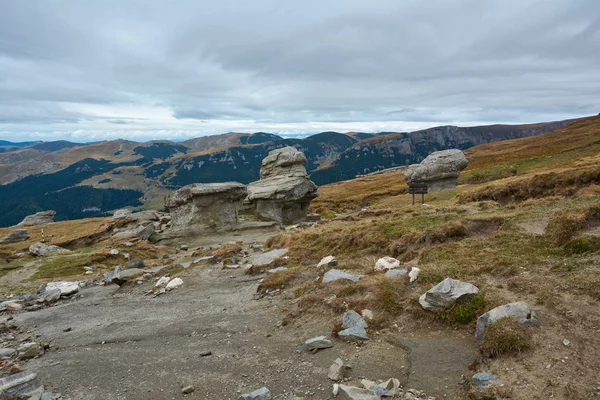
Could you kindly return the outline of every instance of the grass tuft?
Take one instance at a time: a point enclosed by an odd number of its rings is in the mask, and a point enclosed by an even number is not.
[[[532,348],[532,336],[530,331],[524,325],[510,317],[505,317],[487,326],[483,339],[480,345],[480,349],[483,354],[489,357],[495,357],[507,354],[517,354]]]

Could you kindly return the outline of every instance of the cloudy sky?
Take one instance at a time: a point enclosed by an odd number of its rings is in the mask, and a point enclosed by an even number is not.
[[[144,139],[179,139],[216,133],[266,131],[285,134],[327,131],[405,131],[446,124],[466,125],[547,121],[600,113],[600,0],[368,0],[237,1],[221,0],[1,0],[0,5],[0,140],[59,139],[86,141],[117,138]]]

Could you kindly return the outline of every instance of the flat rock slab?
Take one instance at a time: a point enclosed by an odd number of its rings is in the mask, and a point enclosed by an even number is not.
[[[2,398],[12,399],[27,398],[25,399],[34,398],[40,398],[43,392],[43,387],[36,374],[31,372],[23,372],[14,374],[4,378],[0,379],[0,393],[2,394]]]
[[[383,275],[386,277],[394,277],[406,275],[408,274],[408,270],[402,269],[390,269]]]
[[[271,394],[268,388],[264,387],[250,393],[241,395],[238,400],[271,400],[272,398]]]
[[[380,396],[376,394],[376,393],[372,391],[367,389],[350,386],[343,385],[339,385],[339,398],[343,400],[380,400]]]
[[[342,279],[353,281],[357,281],[361,279],[364,275],[351,274],[344,271],[335,269],[331,269],[324,274],[322,283],[327,283]]]
[[[258,267],[268,265],[274,261],[288,253],[289,249],[276,249],[268,252],[252,256],[249,262],[254,266]]]

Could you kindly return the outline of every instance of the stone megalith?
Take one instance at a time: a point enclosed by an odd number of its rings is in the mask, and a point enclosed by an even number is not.
[[[31,215],[25,217],[17,226],[33,226],[46,225],[54,222],[54,218],[57,211],[49,210],[48,211],[44,211]]]
[[[195,184],[188,185],[165,197],[165,207],[171,213],[171,228],[175,230],[202,232],[226,231],[234,228],[238,222],[238,212],[243,200],[247,195],[247,189],[245,185],[235,182]]]
[[[459,174],[463,169],[467,167],[468,162],[462,151],[457,149],[452,149],[432,153],[419,164],[414,164],[408,167],[404,175],[406,181],[409,185],[415,183],[424,183],[428,184],[429,192],[436,192],[455,188]]]
[[[305,168],[307,161],[303,153],[289,146],[271,151],[262,162],[259,181],[253,182],[248,185],[248,196],[246,200],[252,212],[263,218],[282,223],[291,223],[307,219],[307,209],[311,201],[318,196],[317,187],[309,178]]]

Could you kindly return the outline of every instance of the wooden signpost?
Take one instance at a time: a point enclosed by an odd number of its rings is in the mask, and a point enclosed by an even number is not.
[[[424,194],[428,194],[428,185],[425,183],[414,183],[410,185],[409,186],[409,194],[412,194],[412,205],[416,204],[415,203],[415,194],[421,194],[421,199],[422,205],[424,202]]]

